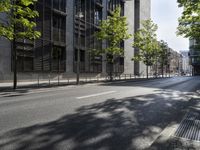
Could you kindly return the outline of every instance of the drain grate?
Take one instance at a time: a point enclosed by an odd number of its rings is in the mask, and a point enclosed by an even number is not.
[[[189,140],[200,141],[200,112],[194,111],[190,112],[189,112],[182,121],[175,133],[174,136],[187,139]]]

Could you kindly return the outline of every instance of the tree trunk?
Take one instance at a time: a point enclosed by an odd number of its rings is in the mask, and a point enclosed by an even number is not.
[[[148,65],[146,65],[146,70],[147,80],[148,78]]]
[[[164,75],[164,65],[162,63],[162,79]]]
[[[157,79],[158,72],[158,68],[157,59],[156,61],[156,77]]]
[[[16,44],[15,40],[16,41],[14,37],[13,44],[13,76],[14,74],[13,79],[13,89],[15,90],[17,87],[17,55]]]
[[[110,81],[113,81],[113,62],[108,63],[110,64],[110,71],[109,75],[110,77]]]

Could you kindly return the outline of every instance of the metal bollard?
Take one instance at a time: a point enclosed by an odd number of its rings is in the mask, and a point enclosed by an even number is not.
[[[39,73],[38,75],[38,88],[39,86]]]
[[[48,77],[49,77],[49,87],[50,85],[50,73]]]
[[[58,73],[58,86],[60,81],[59,75]]]

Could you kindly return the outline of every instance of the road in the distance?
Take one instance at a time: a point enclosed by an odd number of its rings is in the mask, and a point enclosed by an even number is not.
[[[117,82],[112,84],[90,85],[85,85],[77,87],[67,87],[37,90],[29,92],[25,91],[9,95],[0,92],[0,150],[89,150],[118,150],[141,149],[148,148],[151,144],[159,135],[166,126],[172,122],[178,123],[184,115],[188,107],[197,103],[198,92],[196,92],[200,86],[200,77],[174,77],[174,78],[150,80],[151,81],[129,82]],[[189,101],[192,97],[193,101]]]

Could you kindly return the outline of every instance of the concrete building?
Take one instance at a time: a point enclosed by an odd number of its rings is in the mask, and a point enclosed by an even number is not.
[[[158,59],[156,63],[152,66],[151,67],[150,74],[153,75],[162,75],[163,72],[163,75],[181,75],[181,73],[183,69],[183,58],[182,54],[176,51],[169,47],[167,47],[166,50],[166,58],[165,62],[163,62],[164,64],[162,65],[162,61]]]
[[[107,18],[111,11],[120,6],[122,11],[122,15],[126,15],[129,28],[129,33],[133,34],[140,26],[141,20],[150,19],[150,0],[75,0],[38,0],[38,1],[35,7],[40,15],[36,20],[37,24],[37,30],[41,32],[42,34],[41,38],[34,41],[22,40],[17,40],[17,62],[18,78],[23,79],[33,79],[37,78],[38,74],[44,78],[45,78],[51,73],[52,76],[57,75],[57,73],[61,73],[65,76],[75,76],[76,72],[77,58],[77,51],[80,50],[80,72],[83,74],[91,74],[95,75],[100,74],[106,74],[109,70],[109,69],[105,60],[105,56],[98,56],[93,57],[90,50],[96,48],[100,49],[106,46],[106,42],[98,42],[94,35],[94,34],[98,29],[99,21]],[[139,61],[139,63],[131,61],[131,58],[139,51],[132,48],[132,39],[124,41],[123,46],[125,51],[124,56],[116,59],[114,66],[114,72],[117,74],[145,74],[145,65]],[[0,81],[7,80],[11,80],[13,75],[12,66],[12,52],[11,43],[5,39],[0,37]],[[82,16],[80,19],[78,16],[81,11]],[[4,17],[1,13],[0,17]]]
[[[190,64],[189,58],[188,53],[189,55],[189,51],[180,51],[180,52],[182,56],[182,62],[183,62],[182,66],[183,70],[182,69],[183,72],[181,73],[187,74],[191,74],[192,72],[191,68],[192,70],[192,68]]]
[[[195,75],[200,75],[200,45],[199,41],[192,39],[190,39],[190,50],[189,52],[190,62],[192,66],[192,74]]]
[[[174,50],[170,49],[170,59],[169,66],[170,70],[169,68],[171,74],[176,75],[181,75],[182,69],[182,62],[183,64],[182,59],[182,55],[178,52]]]

